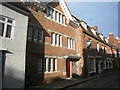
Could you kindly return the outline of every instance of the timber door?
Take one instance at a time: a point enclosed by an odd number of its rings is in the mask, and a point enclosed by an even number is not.
[[[67,77],[70,77],[70,61],[67,60]]]

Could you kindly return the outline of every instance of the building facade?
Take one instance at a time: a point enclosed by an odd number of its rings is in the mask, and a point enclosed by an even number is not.
[[[63,0],[59,1],[61,2],[52,2],[47,4],[45,9],[43,10],[37,10],[37,8],[33,6],[32,8],[30,3],[28,3],[26,4],[31,12],[31,14],[29,18],[28,35],[27,48],[27,59],[26,78],[27,79],[26,82],[27,82],[31,85],[39,85],[44,82],[49,82],[53,79],[60,78],[72,78],[72,76],[79,75],[81,75],[81,71],[82,71],[81,67],[79,63],[81,63],[80,59],[81,57],[79,53],[78,54],[77,43],[77,37],[78,25],[77,21],[68,20],[71,18],[75,20],[75,19],[70,13],[66,4]],[[69,13],[69,18],[66,14],[66,11],[68,15]]]
[[[2,80],[1,79],[2,83],[2,88],[24,88],[25,76],[25,72],[26,48],[26,40],[27,34],[28,16],[29,12],[26,10],[21,9],[23,8],[19,8],[15,6],[11,3],[2,3],[0,6],[2,11],[0,13],[0,27],[1,25],[0,34],[0,39],[1,43],[0,48],[1,53],[2,53],[0,58],[0,62],[2,62],[2,72],[1,71],[0,73],[2,73]]]
[[[113,68],[113,64],[112,51],[112,47],[109,45],[108,40],[107,38],[102,35],[102,34],[98,32],[97,26],[91,27],[87,25],[87,23],[81,20],[80,23],[81,30],[83,33],[82,37],[83,49],[82,47],[83,52],[84,64],[83,71],[85,76],[88,76],[102,73],[103,72],[107,71]]]
[[[114,62],[114,68],[116,69],[120,68],[120,66],[119,61],[120,63],[119,58],[120,58],[119,55],[120,55],[119,52],[119,40],[112,34],[114,33],[109,33],[109,39],[108,40],[111,46],[112,46],[112,50]]]

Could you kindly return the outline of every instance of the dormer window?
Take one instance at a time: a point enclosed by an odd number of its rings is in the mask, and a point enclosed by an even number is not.
[[[99,34],[101,35],[99,35],[102,40],[103,40],[103,35]]]
[[[87,28],[87,24],[86,24],[83,22],[81,22],[82,27],[86,30],[89,30]]]
[[[97,36],[96,33],[97,32],[93,29],[91,29],[92,33],[96,36]]]
[[[90,38],[88,42],[87,40],[87,48],[91,48],[91,40]]]
[[[48,18],[60,24],[65,25],[65,15],[63,13],[52,7],[48,6],[47,9],[47,18]]]
[[[108,44],[108,39],[106,39],[105,40]]]

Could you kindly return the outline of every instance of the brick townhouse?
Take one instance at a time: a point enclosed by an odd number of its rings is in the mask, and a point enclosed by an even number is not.
[[[112,50],[114,62],[114,68],[117,69],[120,67],[120,60],[119,62],[120,59],[119,54],[120,56],[119,51],[120,51],[119,48],[119,40],[112,34],[114,33],[109,33],[109,36],[108,40],[111,46],[112,46]]]
[[[80,59],[81,57],[80,53],[78,53],[78,47],[77,49],[78,44],[76,40],[77,40],[77,36],[76,32],[77,32],[79,28],[78,27],[79,24],[74,16],[72,15],[71,14],[64,0],[60,0],[59,2],[50,2],[43,6],[44,7],[42,10],[38,9],[37,8],[34,4],[37,4],[33,2],[31,3],[25,3],[27,7],[31,13],[29,17],[28,35],[27,48],[27,58],[26,74],[26,82],[29,82],[30,85],[40,85],[40,83],[49,81],[58,77],[61,78],[70,78],[74,75],[81,75],[81,72],[82,70],[80,65],[81,61]]]
[[[82,48],[83,52],[84,64],[83,71],[85,76],[97,74],[99,74],[106,71],[107,70],[109,70],[113,68],[113,64],[112,51],[112,47],[109,45],[108,40],[107,38],[102,35],[102,34],[98,32],[98,30],[97,26],[91,27],[87,25],[87,23],[82,20],[80,22],[81,31],[83,32],[81,39],[82,37],[83,46],[83,50]]]
[[[6,61],[4,66],[5,66],[4,74],[6,75],[5,79],[6,84],[5,84],[8,89],[11,85],[12,88],[23,88],[25,83],[25,86],[30,85],[40,85],[45,82],[49,82],[58,78],[62,78],[69,79],[75,76],[99,74],[106,71],[112,70],[113,67],[116,67],[116,58],[114,54],[114,51],[118,52],[117,49],[116,42],[112,42],[113,37],[109,36],[109,40],[100,33],[99,34],[97,26],[92,27],[88,26],[86,22],[78,19],[74,16],[71,13],[64,0],[59,0],[59,2],[37,2],[11,3],[10,7],[6,6],[0,4],[3,8],[3,10],[8,12],[0,13],[5,19],[0,19],[0,23],[4,25],[7,30],[7,24],[12,26],[11,32],[15,32],[5,36],[8,32],[5,33],[4,36],[0,35],[0,41],[2,41],[2,46],[0,46],[1,51],[5,53],[6,57],[4,61]],[[115,48],[110,44],[115,43]],[[10,68],[15,70],[11,70],[10,74]],[[11,21],[14,21],[10,25]],[[113,51],[113,55],[112,54]]]

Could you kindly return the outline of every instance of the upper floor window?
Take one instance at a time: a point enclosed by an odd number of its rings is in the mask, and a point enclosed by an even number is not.
[[[107,53],[107,47],[104,48],[104,53]]]
[[[87,48],[91,48],[91,40],[90,38],[88,42],[87,40]]]
[[[43,40],[43,32],[42,28],[29,24],[28,29],[28,38],[29,40],[33,40],[38,42],[42,42]]]
[[[103,40],[104,36],[103,38],[103,35],[99,34],[101,35],[99,35],[102,40]]]
[[[96,31],[93,29],[91,29],[92,33],[96,36],[97,36]]]
[[[58,46],[62,46],[62,35],[52,32],[51,35],[51,44],[54,45]]]
[[[108,39],[106,39],[105,40],[108,44]]]
[[[75,49],[74,41],[75,40],[68,37],[67,40],[67,45],[68,49]]]
[[[97,50],[99,53],[99,43],[97,41]]]
[[[102,44],[102,51],[104,54],[104,46]]]
[[[86,30],[89,30],[87,28],[87,24],[83,22],[81,22],[82,27]]]
[[[114,51],[114,54],[116,58],[117,56],[117,51]]]
[[[65,16],[63,15],[64,14],[59,11],[51,7],[48,7],[47,10],[47,17],[59,23],[64,25],[65,23]]]
[[[13,38],[13,32],[15,25],[15,20],[12,19],[4,16],[0,15],[0,28],[1,26],[0,32],[0,36],[6,38]]]

